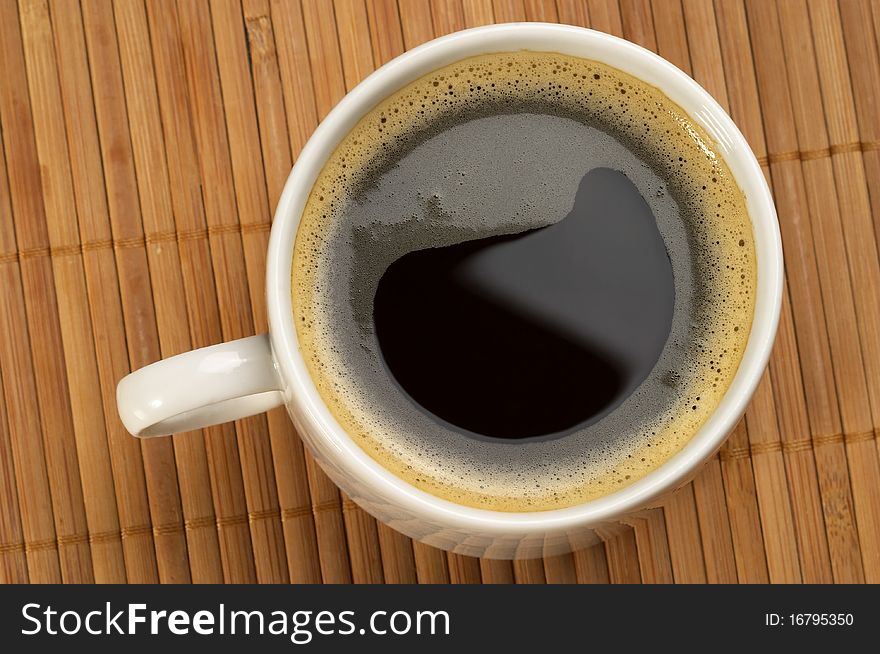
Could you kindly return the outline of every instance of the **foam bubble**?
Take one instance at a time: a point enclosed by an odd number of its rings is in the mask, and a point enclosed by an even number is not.
[[[292,269],[294,314],[302,353],[316,385],[331,411],[361,447],[391,471],[422,489],[458,503],[497,510],[528,511],[561,508],[595,498],[628,485],[664,463],[684,445],[714,410],[735,374],[751,328],[756,276],[753,236],[743,196],[709,136],[660,91],[604,64],[556,54],[523,52],[479,56],[440,69],[406,87],[371,110],[335,150],[314,185],[297,234]],[[372,301],[379,279],[390,262],[413,250],[522,231],[554,223],[567,215],[582,175],[600,165],[623,171],[652,208],[673,263],[676,299],[671,335],[652,373],[627,400],[602,420],[561,438],[515,443],[465,437],[424,413],[401,392],[383,366],[372,326]]]

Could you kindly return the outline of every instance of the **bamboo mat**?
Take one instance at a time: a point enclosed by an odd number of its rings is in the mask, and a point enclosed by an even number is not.
[[[880,258],[880,0],[381,0],[82,0],[0,0],[0,387],[0,582],[613,582],[880,582]],[[554,21],[587,26],[627,38],[659,53],[693,76],[726,107],[752,144],[774,189],[784,239],[787,284],[778,339],[771,364],[748,412],[718,456],[662,508],[644,513],[603,544],[571,555],[527,562],[484,561],[445,553],[411,541],[372,519],[338,491],[309,457],[282,410],[201,431],[142,442],[127,436],[115,413],[115,384],[127,371],[181,351],[265,331],[264,268],[270,215],[292,163],[317,123],[348,90],[380,64],[428,39],[466,27],[517,20]]]

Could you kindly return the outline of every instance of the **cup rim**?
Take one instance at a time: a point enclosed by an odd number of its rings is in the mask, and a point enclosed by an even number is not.
[[[271,341],[288,408],[305,433],[301,434],[334,470],[390,504],[444,525],[501,534],[514,531],[533,533],[603,523],[632,512],[685,483],[720,446],[742,415],[765,370],[772,348],[781,309],[783,277],[782,247],[774,203],[760,165],[741,132],[712,96],[685,73],[660,56],[626,40],[585,28],[549,23],[505,23],[459,31],[422,44],[382,66],[349,92],[319,125],[303,149],[286,182],[274,216],[267,258],[267,300]],[[757,292],[752,328],[739,368],[719,405],[699,430],[677,454],[641,479],[613,493],[570,507],[531,512],[506,512],[460,505],[417,488],[380,465],[346,433],[320,397],[299,350],[292,309],[291,290],[292,251],[301,214],[313,184],[332,151],[362,116],[388,95],[435,69],[474,55],[520,50],[548,51],[602,61],[659,88],[710,133],[744,194],[754,233],[757,263]]]

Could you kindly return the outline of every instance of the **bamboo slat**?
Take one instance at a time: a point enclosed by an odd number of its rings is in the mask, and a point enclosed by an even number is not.
[[[436,36],[442,36],[460,30],[465,29],[466,24],[463,5],[460,0],[432,0],[430,6],[433,27]]]
[[[638,546],[634,532],[627,532],[606,541],[605,546],[607,557],[607,568],[610,581],[616,584],[634,584],[642,582],[642,576],[638,554]]]
[[[0,582],[315,582],[464,583],[877,582],[880,578],[880,455],[876,439],[880,425],[880,5],[876,0],[108,0],[20,0],[0,4],[0,356]],[[189,349],[267,330],[263,275],[271,216],[293,162],[322,117],[365,76],[400,53],[438,36],[477,25],[521,20],[570,23],[623,36],[663,55],[705,86],[731,114],[758,155],[777,202],[787,263],[786,287],[778,340],[767,372],[743,421],[695,479],[658,509],[646,510],[602,532],[605,542],[569,555],[518,562],[473,559],[414,542],[376,521],[340,492],[307,453],[283,409],[228,425],[142,442],[129,438],[115,414],[115,382],[129,370]]]
[[[465,21],[468,27],[475,27],[494,23],[494,14],[490,0],[462,0],[463,10]]]
[[[25,308],[14,226],[11,221],[0,221],[0,241],[4,254],[0,269],[4,291],[0,296],[0,315],[3,321],[0,331],[1,373],[9,382],[3,385],[4,411],[4,455],[8,451],[11,461],[4,460],[4,487],[10,508],[4,520],[5,535],[3,544],[6,554],[4,562],[25,555],[28,580],[45,583],[61,581],[61,576],[45,450],[42,438],[33,438],[40,430],[40,417],[32,398],[37,396],[27,332],[22,327]],[[5,215],[12,215],[13,198],[11,188],[19,179],[7,174],[6,160],[11,159],[13,135],[5,138],[0,189],[2,193],[2,210]],[[10,129],[9,96],[2,95],[0,109],[4,129]],[[1,48],[0,55],[5,66],[9,61],[9,48]],[[26,543],[43,543],[42,548],[26,550]],[[9,481],[14,481],[15,489],[9,487]],[[16,523],[20,523],[20,536]],[[13,578],[11,570],[6,574]]]
[[[553,557],[545,558],[544,563],[544,569],[546,581],[552,584],[561,583],[570,584],[577,583],[577,570],[575,560],[573,554],[566,554]]]
[[[670,555],[670,541],[667,531],[666,512],[658,510],[648,510],[625,521],[633,528],[642,580],[645,583],[673,583],[674,579],[679,578],[683,583],[686,578],[679,564],[679,571],[677,576],[674,569],[675,563]],[[694,547],[700,562],[703,558],[697,541]],[[705,582],[705,574],[699,579],[688,579],[688,583]]]
[[[513,562],[513,566],[514,576],[516,583],[525,584],[541,584],[546,583],[546,577],[544,569],[543,561],[539,559],[530,559],[528,560],[518,560]]]
[[[875,235],[880,241],[880,128],[874,112],[880,101],[880,50],[877,46],[877,35],[872,20],[871,6],[866,2],[844,0],[839,6],[851,80],[863,157],[871,199]],[[880,7],[875,7],[874,17],[880,20]]]
[[[522,21],[526,20],[524,0],[492,0],[492,9],[494,17],[494,22],[498,23]]]
[[[23,546],[24,538],[20,507],[17,495],[15,466],[9,422],[5,402],[0,407],[0,492],[7,501],[8,510],[0,516],[0,583],[27,583],[28,578],[27,562]],[[11,215],[11,208],[5,158],[0,156],[0,214]],[[0,233],[3,239],[0,243],[3,252],[14,252],[14,247],[7,229]],[[3,264],[3,281],[8,282],[6,269],[11,265],[8,261]],[[4,397],[2,379],[3,371],[0,367],[0,397]],[[11,380],[13,372],[10,368],[5,372]],[[2,149],[2,130],[0,130],[0,149]]]
[[[606,584],[610,582],[608,570],[606,551],[604,545],[598,545],[592,547],[583,549],[573,553],[577,575],[578,583],[583,583]]]

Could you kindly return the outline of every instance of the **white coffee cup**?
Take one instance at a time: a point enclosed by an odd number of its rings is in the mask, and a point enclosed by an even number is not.
[[[123,378],[117,389],[118,410],[127,430],[139,437],[157,436],[198,428],[256,414],[284,403],[304,442],[334,482],[368,512],[407,535],[442,548],[469,555],[499,558],[525,558],[554,555],[592,544],[629,515],[656,504],[659,499],[689,480],[718,448],[740,418],[767,365],[779,317],[783,281],[782,250],[774,204],[758,162],[738,128],[712,97],[686,74],[662,58],[630,42],[595,31],[557,24],[519,23],[483,27],[455,33],[427,43],[387,63],[351,91],[326,117],[303,149],[287,181],[275,214],[269,246],[266,282],[270,333],[195,350],[150,365]],[[523,49],[555,52],[607,63],[661,89],[711,135],[745,196],[753,227],[757,258],[757,295],[752,329],[738,371],[713,414],[678,454],[643,478],[609,495],[569,508],[535,512],[499,512],[459,505],[421,490],[400,479],[364,452],[337,422],[318,393],[299,351],[291,304],[291,260],[298,224],[312,185],[335,147],[373,106],[402,87],[436,69],[474,55]]]

